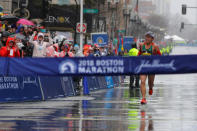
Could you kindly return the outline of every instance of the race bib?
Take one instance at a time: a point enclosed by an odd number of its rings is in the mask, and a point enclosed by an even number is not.
[[[12,48],[10,51],[10,56],[13,56],[14,52]]]

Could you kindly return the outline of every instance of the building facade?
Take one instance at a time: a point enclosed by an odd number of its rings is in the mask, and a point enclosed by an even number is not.
[[[3,13],[10,14],[12,13],[12,0],[0,0],[0,5],[3,9]]]
[[[170,0],[153,0],[153,4],[154,4],[156,8],[154,13],[160,15],[164,16],[168,16],[170,13]]]

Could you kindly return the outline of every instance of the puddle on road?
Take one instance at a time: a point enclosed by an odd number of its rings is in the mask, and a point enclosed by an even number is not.
[[[42,114],[42,112],[35,113],[23,116],[15,120],[2,120],[0,117],[0,125],[0,129],[5,129],[25,131],[30,130],[47,130],[52,131],[56,130],[71,131],[92,131],[96,130],[103,131],[133,131],[138,130],[143,131],[150,130],[193,130],[197,129],[197,116],[196,112],[197,108],[193,102],[195,102],[194,99],[185,98],[185,101],[192,100],[191,102],[187,102],[187,104],[178,103],[184,100],[183,98],[186,94],[190,94],[194,98],[196,97],[194,92],[197,92],[197,89],[193,88],[194,89],[187,92],[184,92],[188,90],[182,88],[178,88],[178,89],[166,87],[162,84],[161,86],[156,84],[157,88],[154,92],[153,96],[147,96],[148,104],[143,106],[140,105],[140,89],[119,88],[104,90],[97,93],[93,93],[92,97],[95,97],[95,100],[83,100],[77,101],[76,99],[74,104],[63,107],[46,108],[41,110],[48,112]],[[180,92],[181,97],[176,97],[175,92]]]

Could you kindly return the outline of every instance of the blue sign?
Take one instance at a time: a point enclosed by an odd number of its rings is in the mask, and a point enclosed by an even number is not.
[[[134,41],[134,38],[132,37],[124,37],[123,39],[123,43],[124,49],[127,49],[128,51],[133,47],[131,46]]]
[[[108,34],[97,33],[99,34],[94,33],[93,35],[92,33],[92,42],[93,44],[97,44],[101,47],[108,45]]]
[[[61,5],[70,5],[70,0],[58,0],[56,4]]]

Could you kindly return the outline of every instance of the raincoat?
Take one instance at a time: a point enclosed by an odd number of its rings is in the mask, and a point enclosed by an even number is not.
[[[18,48],[15,46],[15,39],[14,38],[10,38],[10,37],[7,39],[6,46],[2,47],[0,50],[0,56],[3,57],[20,57],[20,53]],[[14,42],[14,43],[12,47],[9,46],[9,42],[12,41]]]
[[[42,40],[43,41],[35,40],[36,41],[33,40],[35,36],[35,34],[33,34],[30,39],[29,42],[34,45],[33,52],[33,57],[46,57],[47,49],[47,47],[51,46],[53,43],[51,38],[49,36],[49,42],[45,42]],[[43,33],[39,33],[38,36],[38,37],[42,36],[44,40],[44,36]]]

